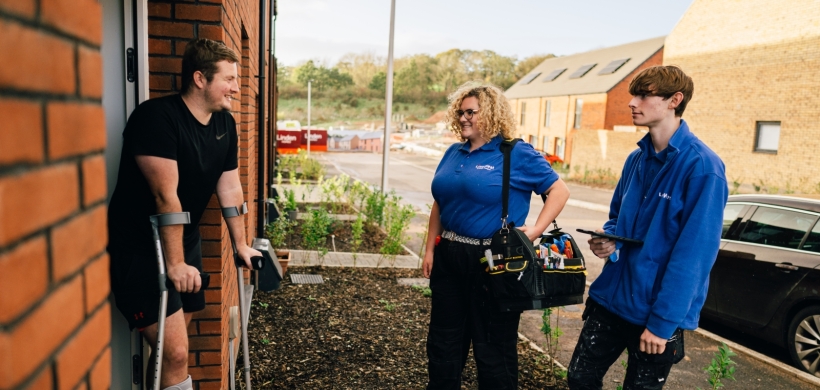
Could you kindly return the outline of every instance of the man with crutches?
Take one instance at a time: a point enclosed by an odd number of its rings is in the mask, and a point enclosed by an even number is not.
[[[133,328],[138,328],[152,347],[152,359],[157,350],[161,291],[158,279],[158,253],[153,243],[152,222],[156,222],[167,278],[167,307],[162,345],[160,389],[187,390],[193,388],[188,372],[188,325],[194,312],[206,308],[201,276],[202,260],[199,223],[214,192],[223,208],[241,208],[245,200],[238,172],[238,141],[235,121],[229,112],[234,95],[239,92],[237,68],[239,57],[222,43],[205,39],[199,39],[188,44],[182,57],[181,93],[149,100],[141,104],[131,115],[125,129],[117,184],[109,205],[109,252],[111,260],[111,283],[117,306]],[[251,267],[251,258],[262,254],[247,245],[244,230],[244,216],[240,215],[225,218],[238,257],[246,267]],[[174,218],[167,220],[162,215],[187,212],[190,223],[185,224]],[[148,385],[153,383],[154,362],[149,360],[148,371]]]

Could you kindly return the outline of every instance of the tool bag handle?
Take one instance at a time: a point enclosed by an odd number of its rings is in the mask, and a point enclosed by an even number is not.
[[[502,189],[502,228],[507,228],[508,209],[510,181],[511,157],[511,152],[514,146],[523,139],[518,138],[514,138],[516,139],[503,140],[500,146],[500,149],[503,155],[503,166]],[[543,194],[540,194],[544,203],[546,203],[547,195]],[[557,219],[552,222],[555,229],[558,229]]]
[[[522,139],[518,138],[515,138],[517,139],[503,140],[500,146],[500,149],[503,155],[503,165],[502,188],[502,213],[501,217],[502,221],[502,229],[507,228],[508,209],[510,182],[510,170],[511,152],[514,146]]]

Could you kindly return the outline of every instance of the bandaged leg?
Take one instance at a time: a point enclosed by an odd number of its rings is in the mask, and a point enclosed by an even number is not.
[[[192,381],[191,376],[189,375],[186,380],[183,381],[175,385],[168,387],[162,390],[193,390]]]

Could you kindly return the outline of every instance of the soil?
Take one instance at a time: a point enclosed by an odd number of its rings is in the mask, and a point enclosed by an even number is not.
[[[429,322],[430,300],[419,289],[398,285],[396,278],[420,278],[420,270],[380,268],[290,267],[290,273],[320,274],[325,283],[314,285],[294,285],[286,278],[279,290],[270,293],[256,292],[252,310],[248,336],[254,388],[262,389],[422,389],[427,383],[426,337]],[[548,385],[543,355],[519,342],[519,389],[567,389],[566,380],[556,378]],[[474,360],[470,356],[463,373],[463,389],[478,389]],[[243,388],[242,359],[239,353],[236,388]]]
[[[329,251],[333,251],[333,241],[335,241],[335,248],[337,252],[352,252],[352,230],[351,226],[354,221],[341,221],[335,220],[331,226],[331,234],[328,234],[326,245]],[[366,223],[363,228],[362,241],[356,253],[366,253],[379,254],[386,235],[380,228]],[[285,247],[289,249],[302,250],[310,249],[303,247],[302,243],[301,226],[297,224],[292,234],[288,236]],[[410,254],[403,250],[402,255]],[[332,233],[335,237],[331,238]],[[298,220],[299,223],[304,220]]]

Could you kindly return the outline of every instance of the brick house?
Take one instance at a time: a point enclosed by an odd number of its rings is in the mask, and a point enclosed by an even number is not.
[[[734,4],[716,0],[695,0],[667,38],[663,64],[677,64],[695,80],[695,94],[684,115],[694,132],[721,156],[726,165],[727,179],[745,184],[745,191],[752,191],[751,185],[756,184],[770,191],[818,192],[818,180],[814,164],[820,145],[820,97],[817,93],[820,88],[820,25],[817,18],[820,13],[820,3],[812,0],[792,0],[787,5],[761,0],[750,0],[739,7]]]
[[[550,58],[538,65],[526,76],[517,82],[505,92],[513,108],[517,124],[517,136],[532,144],[538,150],[559,156],[567,162],[571,161],[572,135],[576,130],[608,130],[635,131],[631,118],[631,112],[627,105],[631,97],[628,92],[628,84],[637,72],[648,67],[662,64],[664,49],[664,36],[641,41],[572,55]]]
[[[146,0],[0,0],[0,107],[4,123],[0,130],[0,359],[0,389],[140,388],[132,383],[131,356],[142,353],[122,317],[109,300],[108,257],[106,253],[106,201],[115,184],[123,128],[128,115],[143,99],[176,92],[180,86],[181,52],[189,39],[204,37],[223,41],[241,55],[241,92],[233,106],[240,136],[240,174],[250,210],[247,226],[248,239],[258,236],[264,219],[257,201],[265,199],[271,136],[267,113],[276,110],[268,96],[275,85],[275,63],[270,50],[271,0],[150,1]],[[228,311],[237,304],[235,267],[229,260],[229,236],[214,197],[202,221],[204,271],[212,273],[211,286],[206,292],[207,309],[194,317],[191,328],[189,363],[196,389],[223,389],[228,387]]]
[[[371,132],[366,132],[359,136],[359,149],[375,153],[381,153],[383,149],[383,143],[384,135],[383,131],[375,131]]]

